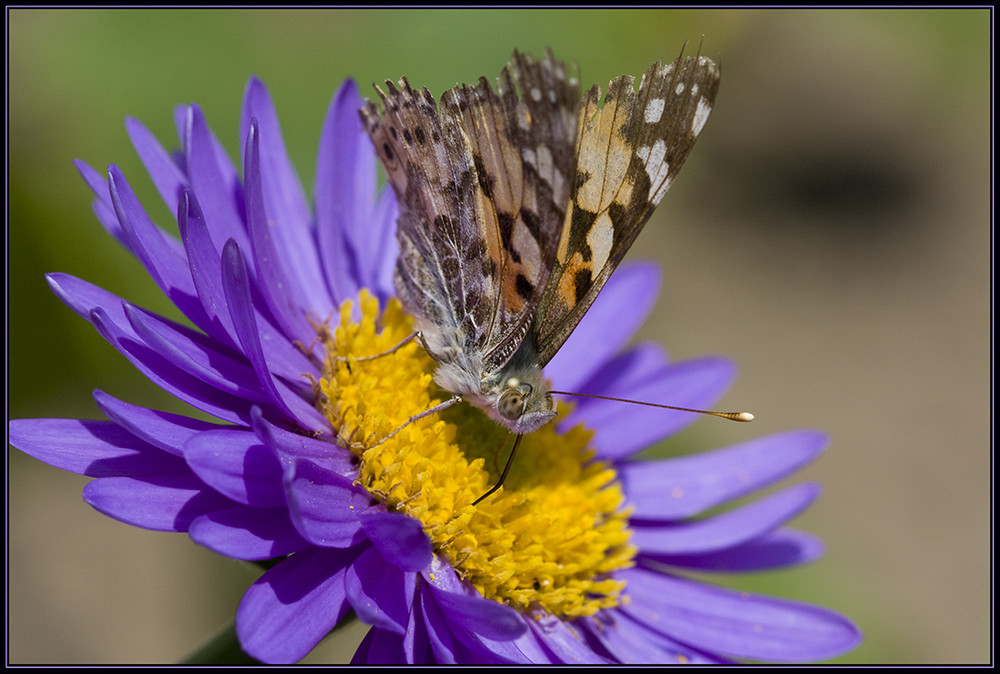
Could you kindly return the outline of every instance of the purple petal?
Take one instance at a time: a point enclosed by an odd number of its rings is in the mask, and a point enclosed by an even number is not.
[[[627,614],[617,610],[607,624],[596,618],[589,621],[576,621],[574,625],[583,628],[585,634],[603,650],[607,650],[616,661],[625,664],[721,664],[725,662],[717,657],[703,653],[664,635],[648,629],[639,621],[632,621]]]
[[[263,442],[273,449],[284,466],[291,467],[297,458],[308,458],[313,459],[326,468],[352,479],[357,476],[356,459],[352,453],[330,441],[287,431],[265,420],[259,410],[255,408],[252,413],[254,431]]]
[[[518,647],[529,655],[529,662],[536,663],[565,664],[610,664],[609,660],[601,656],[580,638],[579,633],[573,628],[572,624],[550,615],[546,615],[539,619],[526,621],[529,629],[525,636],[517,640]],[[533,643],[533,650],[529,650],[524,642],[529,638]]]
[[[433,626],[427,620],[423,610],[421,595],[427,594],[429,590],[418,581],[418,590],[416,604],[420,604],[411,611],[407,625],[407,629],[402,641],[402,647],[405,657],[404,662],[412,664],[433,664],[439,662],[434,655],[434,651],[431,641],[431,633]],[[446,662],[448,658],[441,658],[440,662]],[[382,635],[387,633],[383,630],[378,630]]]
[[[587,635],[609,653],[613,660],[625,664],[667,664],[667,654],[655,643],[643,638],[633,630],[620,629],[616,621],[614,626],[609,629],[595,620],[596,629],[591,629],[591,623],[584,622],[583,626]]]
[[[142,372],[156,384],[176,397],[210,414],[226,421],[246,424],[249,420],[248,404],[245,400],[225,394],[179,370],[154,350],[145,345],[130,324],[126,316],[121,299],[96,286],[66,274],[50,274],[46,277],[54,293],[72,309],[96,326],[102,336],[124,355]]]
[[[317,166],[315,195],[318,243],[323,260],[328,283],[337,302],[354,297],[362,285],[375,279],[378,271],[364,267],[366,255],[372,251],[382,234],[367,228],[373,221],[371,215],[375,194],[375,156],[371,144],[361,126],[358,113],[362,103],[356,84],[349,80],[342,85],[332,100],[321,134]]]
[[[205,514],[195,519],[191,524],[188,531],[190,537],[197,543],[225,556],[245,560],[259,560],[272,559],[296,552],[310,545],[298,534],[291,523],[286,508],[254,508],[239,506]]]
[[[821,557],[824,551],[823,543],[819,538],[807,533],[787,528],[783,528],[741,545],[713,552],[705,552],[689,555],[659,555],[656,559],[666,565],[674,567],[684,567],[707,572],[728,573],[764,570],[803,564],[813,561]]]
[[[264,201],[267,188],[262,182],[259,152],[259,135],[255,119],[248,130],[245,153],[245,191],[247,220],[251,238],[254,266],[257,271],[258,288],[268,312],[284,335],[304,343],[311,342],[316,332],[310,327],[298,302],[302,297],[302,291],[297,286],[297,279],[289,273],[289,268],[295,268],[301,262],[292,255],[285,257],[279,253],[277,238],[286,225],[292,227],[294,223],[284,221],[292,217],[279,211],[269,217]],[[285,263],[286,258],[290,264],[288,269]]]
[[[459,651],[463,650],[455,640],[451,627],[442,610],[438,607],[433,598],[433,593],[422,583],[419,588],[419,605],[421,622],[426,634],[426,640],[432,653],[432,658],[428,660],[426,664],[434,663],[444,665],[453,665],[462,661]],[[494,658],[480,660],[480,664],[496,664],[501,661]],[[425,664],[417,660],[417,664]]]
[[[625,462],[619,465],[619,472],[629,503],[634,508],[632,519],[637,520],[675,520],[690,517],[722,503],[756,491],[792,473],[816,457],[827,444],[826,435],[815,431],[803,430],[783,433],[757,439],[716,451],[660,461]]]
[[[179,219],[182,234],[190,256],[192,273],[199,295],[212,322],[211,326],[200,326],[208,333],[227,344],[232,344],[238,349],[238,340],[231,316],[222,280],[222,257],[211,241],[207,228],[194,195],[186,195],[183,199]],[[273,373],[287,382],[294,382],[301,388],[305,385],[304,373],[316,373],[316,368],[302,352],[292,344],[262,317],[258,316],[257,324],[260,332],[260,341],[267,344],[269,363]]]
[[[222,250],[227,240],[234,239],[241,248],[251,250],[241,211],[242,197],[235,169],[208,127],[200,108],[195,104],[186,109],[182,134],[186,165],[192,190],[197,197],[216,250]]]
[[[354,611],[363,622],[401,635],[405,633],[409,616],[412,609],[416,584],[416,573],[404,571],[396,565],[386,563],[379,551],[369,548],[359,556],[357,562],[348,569],[345,579],[347,597]]]
[[[787,600],[766,597],[709,586],[635,567],[623,573],[632,601],[620,609],[665,635],[709,652],[756,660],[794,662],[824,660],[848,651],[859,643],[861,636],[857,628],[842,616],[826,609]]]
[[[281,507],[285,505],[281,465],[271,450],[260,442],[256,435],[248,430],[227,429],[223,430],[210,430],[193,436],[184,446],[184,455],[192,470],[206,483],[237,502],[257,507]]]
[[[46,277],[53,292],[73,310],[89,321],[94,322],[92,312],[96,308],[103,310],[105,318],[95,324],[105,337],[142,371],[156,383],[181,399],[221,419],[246,423],[246,418],[239,416],[248,406],[247,401],[241,398],[234,401],[232,397],[221,393],[176,368],[153,349],[148,348],[130,324],[120,298],[96,286],[67,274],[55,273]],[[265,324],[261,329],[260,339],[268,343],[270,360],[277,374],[298,378],[302,388],[306,386],[302,373],[315,372],[315,368],[305,356]]]
[[[361,123],[359,112],[363,104],[356,82],[348,78],[339,89],[330,105],[335,112],[331,131],[340,142],[338,155],[340,160],[334,163],[333,197],[341,202],[334,215],[340,215],[342,219],[339,225],[356,256],[357,271],[356,280],[368,288],[377,272],[378,253],[387,239],[394,239],[395,221],[389,221],[388,229],[371,226],[382,221],[373,219],[372,212],[378,198],[377,185],[378,170],[375,150]]]
[[[127,477],[110,477],[97,479],[87,484],[83,491],[84,500],[101,513],[131,525],[154,530],[183,532],[187,530],[191,522],[198,517],[212,511],[232,507],[233,503],[221,495],[205,486],[194,474],[180,474],[152,476],[139,479]]]
[[[316,545],[328,547],[347,547],[365,539],[358,516],[370,507],[371,499],[369,494],[350,479],[310,460],[301,458],[296,460],[290,469],[286,468],[285,479],[289,511],[293,521],[300,534]]]
[[[407,629],[403,637],[391,631],[374,627],[368,631],[351,660],[352,665],[366,664],[371,665],[392,665],[424,663],[436,664],[426,640],[424,627],[422,621],[411,621],[412,627]]]
[[[269,405],[271,401],[260,389],[254,372],[243,359],[237,360],[226,350],[219,350],[219,342],[207,338],[202,334],[126,303],[124,307],[128,320],[138,336],[150,347],[178,368],[207,384],[228,394],[245,399],[255,404]]]
[[[557,390],[580,392],[587,380],[625,345],[645,319],[655,300],[659,290],[660,270],[655,264],[642,262],[623,265],[613,274],[577,327],[546,367],[546,373]]]
[[[698,409],[703,409],[713,405],[731,383],[735,375],[735,367],[730,361],[719,358],[704,358],[667,365],[662,350],[656,345],[642,345],[612,360],[586,383],[582,393],[593,393],[626,399]],[[615,401],[581,398],[577,409],[562,424],[567,425],[583,421],[596,432],[592,444],[599,458],[618,460],[631,455],[699,420],[700,415]]]
[[[76,313],[85,319],[90,321],[92,309],[100,307],[117,322],[128,324],[122,305],[124,300],[103,289],[88,282],[64,273],[51,273],[46,275],[46,279],[54,294]]]
[[[102,309],[92,310],[90,319],[102,336],[124,355],[146,376],[158,386],[178,398],[222,420],[245,425],[249,422],[248,402],[216,390],[176,368],[157,353],[139,341],[133,332],[125,329]]]
[[[221,255],[212,240],[202,212],[197,200],[191,190],[184,190],[180,197],[177,214],[180,234],[188,257],[190,270],[197,294],[205,312],[206,322],[198,325],[208,334],[229,346],[235,346],[237,342],[221,282]]]
[[[241,118],[240,139],[247,139],[253,119],[265,135],[260,150],[263,169],[268,175],[265,198],[268,204],[268,212],[274,217],[281,216],[288,219],[298,228],[303,228],[310,220],[310,208],[296,171],[288,156],[280,127],[277,113],[266,87],[257,77],[250,77],[245,89]],[[302,242],[313,245],[307,236]]]
[[[189,105],[183,104],[175,106],[173,111],[174,117],[175,130],[181,144],[182,150],[173,152],[176,163],[181,167],[186,176],[188,172],[187,169],[186,153],[183,149],[188,143],[189,132],[188,129],[190,117]]]
[[[137,477],[152,476],[164,473],[182,473],[188,471],[183,461],[148,444],[113,422],[70,419],[23,419],[10,421],[8,428],[9,442],[23,452],[52,466],[79,474],[94,477],[121,476]]]
[[[367,536],[386,562],[406,571],[422,571],[432,562],[433,554],[431,541],[424,532],[420,521],[403,514],[374,509],[369,509],[361,513],[361,524]]]
[[[251,77],[246,87],[241,122],[241,139],[247,144],[252,120],[256,120],[259,131],[259,173],[263,176],[261,193],[262,205],[270,222],[280,224],[273,229],[273,243],[278,259],[282,260],[288,285],[286,292],[320,317],[326,316],[334,307],[326,287],[319,260],[309,205],[294,167],[288,157],[274,105],[265,86],[257,78]],[[245,166],[245,180],[251,174],[248,161]]]
[[[269,365],[267,355],[261,342],[261,337],[250,294],[249,281],[243,257],[236,243],[230,239],[223,252],[223,270],[222,281],[234,326],[243,351],[250,361],[261,385],[274,402],[287,416],[309,431],[320,431],[328,429],[329,424],[313,405],[289,390],[285,385],[276,380]]]
[[[186,175],[153,135],[139,120],[129,117],[126,120],[126,129],[135,149],[154,184],[171,213],[177,213],[180,194],[188,186]]]
[[[116,239],[127,249],[131,251],[127,240],[116,215],[111,200],[107,182],[104,176],[82,161],[76,159],[74,163],[84,180],[97,197],[93,202],[93,209],[98,220],[108,233]]]
[[[654,555],[695,554],[714,552],[744,544],[775,529],[806,509],[819,494],[819,486],[815,484],[803,484],[790,487],[725,513],[690,523],[677,524],[667,527],[660,524],[648,526],[633,522],[630,544],[639,548],[642,554]]]
[[[495,663],[502,664],[513,663],[522,664],[543,663],[551,661],[551,655],[539,645],[530,629],[525,631],[521,636],[515,639],[504,638],[499,640],[489,638],[479,633],[472,632],[457,624],[451,629],[460,639],[456,653],[462,663]],[[526,626],[534,620],[524,620]]]
[[[358,551],[354,549],[341,550],[322,548],[309,548],[292,555],[268,571],[252,585],[241,602],[236,617],[237,634],[243,649],[252,656],[266,663],[294,663],[306,655],[344,616],[349,608],[346,598],[344,580],[346,571],[354,561]]]
[[[164,451],[177,456],[183,456],[183,447],[185,442],[198,432],[220,428],[220,426],[185,416],[140,407],[117,399],[97,389],[93,394],[97,405],[106,416],[137,437]]]
[[[516,639],[525,633],[526,627],[525,621],[514,609],[494,601],[489,600],[469,589],[459,580],[451,566],[435,556],[431,567],[422,571],[422,576],[432,589],[434,600],[442,609],[448,617],[449,621],[470,633],[501,641]]]
[[[420,587],[420,609],[427,632],[427,639],[435,656],[431,662],[445,664],[466,663],[484,665],[526,663],[530,661],[507,634],[503,634],[500,641],[491,639],[478,630],[480,625],[474,621],[470,624],[464,620],[466,615],[438,602],[438,593],[423,583]],[[493,603],[481,597],[470,595],[456,594],[452,596],[466,597],[470,601],[478,600]]]
[[[373,247],[371,267],[374,275],[367,286],[378,298],[382,307],[390,297],[395,296],[394,281],[395,263],[399,255],[398,244],[395,235],[395,227],[398,216],[398,204],[393,189],[385,188],[381,193],[371,217],[373,231],[381,232],[381,239]]]
[[[109,168],[109,183],[112,202],[130,249],[134,252],[163,292],[179,309],[198,326],[207,320],[194,286],[185,252],[180,241],[162,231],[151,221],[119,168],[113,165]]]

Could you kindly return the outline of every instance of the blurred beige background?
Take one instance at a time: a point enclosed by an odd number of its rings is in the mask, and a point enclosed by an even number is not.
[[[822,481],[824,495],[796,524],[826,540],[826,558],[805,568],[731,580],[736,586],[831,606],[853,618],[867,634],[865,644],[838,662],[915,663],[985,663],[991,656],[991,277],[990,12],[986,10],[689,10],[402,11],[34,10],[9,10],[9,416],[100,417],[89,395],[95,387],[147,407],[186,411],[139,375],[84,322],[49,294],[43,272],[68,271],[152,309],[176,316],[137,262],[105,235],[90,210],[90,195],[70,162],[79,157],[98,169],[117,162],[160,224],[172,223],[129,144],[122,119],[137,116],[165,143],[175,146],[172,109],[196,101],[234,157],[243,87],[251,72],[263,78],[276,102],[291,155],[311,193],[317,137],[330,98],[343,77],[354,76],[363,85],[403,75],[439,94],[455,83],[498,74],[513,48],[539,53],[548,45],[562,58],[578,61],[584,85],[643,70],[656,59],[674,59],[683,42],[722,62],[723,85],[711,120],[691,159],[629,257],[656,259],[664,266],[663,293],[640,338],[660,341],[677,359],[717,353],[735,358],[742,371],[724,406],[752,410],[759,418],[751,427],[703,420],[658,451],[703,450],[790,428],[816,426],[832,434],[832,448],[798,478]],[[256,570],[198,547],[183,536],[142,531],[105,518],[81,502],[82,479],[11,451],[8,463],[8,662],[13,663],[157,663],[178,661],[228,622]],[[314,661],[346,662],[363,628],[317,650]]]

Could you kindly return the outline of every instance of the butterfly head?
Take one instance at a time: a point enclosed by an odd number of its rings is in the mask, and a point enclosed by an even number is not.
[[[507,377],[501,384],[497,393],[491,416],[515,433],[529,433],[535,431],[557,415],[555,404],[539,371],[536,377],[523,378],[516,376]]]

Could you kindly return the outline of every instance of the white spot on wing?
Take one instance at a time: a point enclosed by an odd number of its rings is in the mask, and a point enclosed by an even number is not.
[[[703,97],[699,99],[695,113],[692,120],[691,133],[695,136],[700,134],[707,120],[712,108],[710,103]]]
[[[645,168],[651,183],[651,189],[650,200],[657,205],[669,187],[670,181],[668,177],[669,171],[669,163],[665,161],[666,149],[665,141],[660,139],[651,147],[642,147],[636,153],[645,163]]]
[[[591,269],[598,270],[603,268],[610,256],[613,239],[613,223],[607,212],[602,212],[596,220],[587,235],[587,243],[591,251],[592,258]]]
[[[652,147],[646,160],[646,170],[654,184],[656,183],[656,175],[664,160],[666,147],[664,140],[660,139]]]
[[[663,98],[657,98],[649,101],[644,113],[644,118],[646,123],[656,123],[661,119],[664,109],[665,103]]]

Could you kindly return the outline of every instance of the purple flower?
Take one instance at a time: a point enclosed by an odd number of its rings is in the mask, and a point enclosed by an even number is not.
[[[505,433],[468,404],[393,430],[442,396],[429,382],[433,364],[414,341],[386,355],[411,329],[392,291],[396,205],[390,193],[376,189],[375,158],[358,120],[359,94],[350,81],[335,95],[322,132],[312,208],[287,157],[274,108],[263,84],[251,78],[242,111],[242,179],[193,104],[176,112],[182,151],[170,155],[137,120],[127,120],[128,133],[163,199],[177,214],[180,240],[153,224],[117,166],[104,178],[81,162],[78,169],[96,194],[95,211],[103,226],[133,252],[194,328],[161,317],[70,275],[50,274],[53,291],[156,384],[216,420],[210,422],[135,406],[98,390],[94,399],[108,420],[36,419],[10,422],[11,444],[50,465],[96,478],[84,488],[84,500],[105,515],[148,529],[183,532],[224,556],[274,563],[248,590],[236,613],[237,634],[246,653],[269,663],[295,662],[308,653],[350,610],[372,627],[353,659],[360,663],[559,663],[718,662],[733,659],[804,661],[829,658],[855,647],[861,635],[847,619],[823,608],[723,589],[687,578],[686,572],[740,572],[803,563],[820,556],[820,541],[783,525],[809,505],[819,490],[812,483],[789,487],[718,514],[703,514],[787,476],[822,451],[826,438],[814,431],[789,432],[698,455],[658,461],[633,461],[634,454],[692,422],[692,415],[587,398],[564,409],[558,421],[525,438],[504,488],[474,507],[503,464]],[[716,402],[735,374],[731,363],[716,357],[671,364],[659,347],[647,344],[622,350],[655,299],[659,271],[649,264],[621,267],[547,371],[556,389],[704,407]]]

